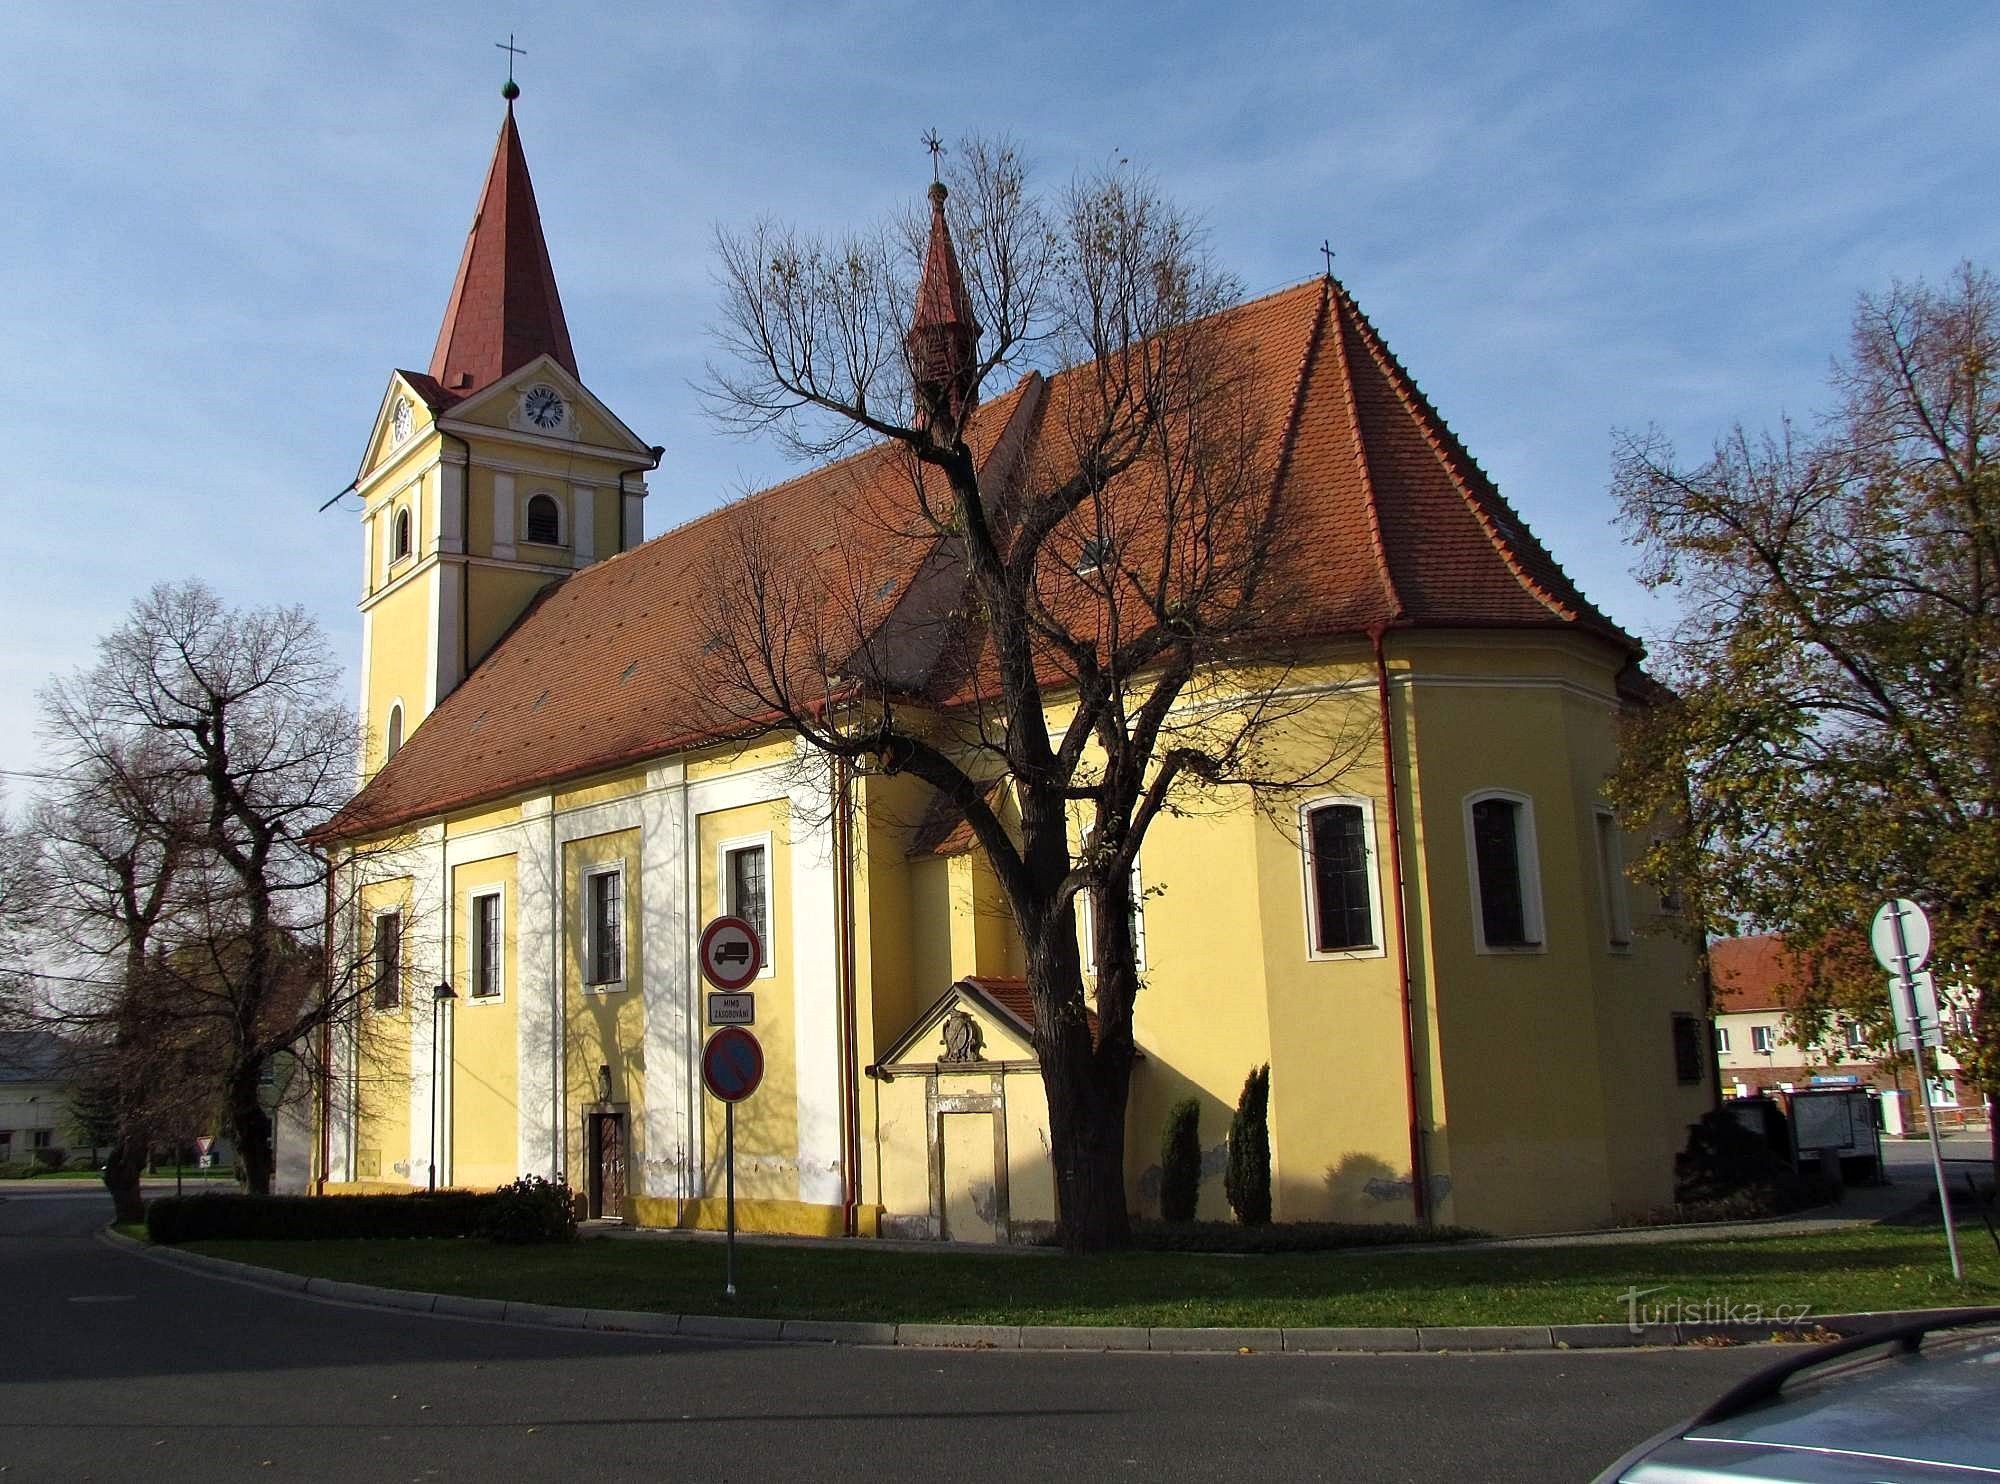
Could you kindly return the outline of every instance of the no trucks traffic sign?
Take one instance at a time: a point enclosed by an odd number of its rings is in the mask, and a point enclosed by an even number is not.
[[[763,965],[763,949],[759,935],[748,921],[734,916],[721,916],[709,922],[700,936],[698,956],[702,976],[716,989],[729,992],[742,990],[756,978]]]

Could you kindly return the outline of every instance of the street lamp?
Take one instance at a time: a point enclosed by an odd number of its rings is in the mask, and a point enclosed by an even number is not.
[[[457,998],[449,982],[440,982],[433,989],[433,1031],[431,1051],[431,1088],[432,1102],[430,1124],[430,1155],[428,1165],[428,1187],[433,1193],[437,1188],[436,1167],[438,1152],[438,1127],[442,1097],[440,1082],[440,1069],[442,1049],[440,1031],[443,1011],[446,1003]]]

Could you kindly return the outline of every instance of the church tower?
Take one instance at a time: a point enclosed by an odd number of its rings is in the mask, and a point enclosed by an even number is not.
[[[541,589],[579,568],[636,546],[643,538],[644,476],[657,466],[663,450],[648,446],[593,395],[580,379],[514,115],[518,87],[508,82],[506,112],[427,371],[392,373],[354,488],[362,500],[363,555],[361,705],[366,734],[362,774],[371,776],[489,651]]]

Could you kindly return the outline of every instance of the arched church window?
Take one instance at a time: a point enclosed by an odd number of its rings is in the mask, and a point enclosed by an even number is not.
[[[401,704],[396,704],[391,707],[387,725],[384,761],[391,757],[400,749],[403,738],[403,713]]]
[[[554,496],[538,492],[528,501],[526,519],[526,539],[531,543],[558,545],[562,541],[560,508]]]
[[[411,517],[408,509],[398,510],[394,518],[392,545],[392,560],[400,560],[409,556],[412,548]]]

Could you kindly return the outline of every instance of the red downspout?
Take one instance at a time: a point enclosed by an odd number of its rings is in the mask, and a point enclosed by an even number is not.
[[[855,1079],[857,1028],[853,875],[854,867],[851,774],[847,758],[835,757],[835,810],[837,974],[841,1021],[840,1080],[842,1099],[843,1235],[858,1236],[857,1210],[860,1201],[859,1094]]]
[[[320,1028],[320,1079],[319,1158],[315,1194],[324,1196],[330,1165],[331,1136],[330,1129],[332,1095],[331,1088],[331,1038],[332,1030],[331,1005],[334,975],[335,902],[334,865],[329,854],[326,890],[323,941],[324,983],[323,1019]]]
[[[1428,1179],[1418,1097],[1415,1021],[1410,970],[1405,879],[1390,687],[1381,625],[1368,631],[1375,663],[1393,883],[1394,917],[1402,1025],[1406,1104],[1408,1109],[1413,1213],[1419,1226],[1430,1220]]]

